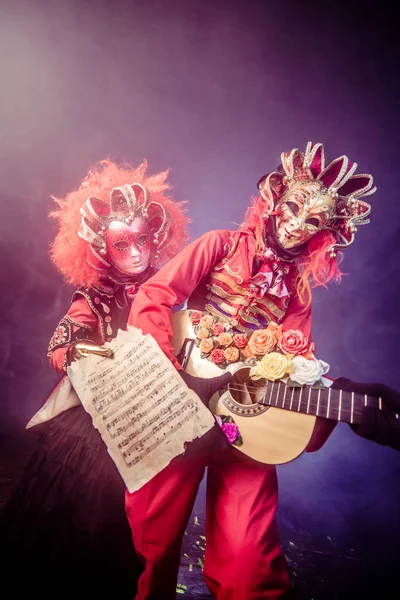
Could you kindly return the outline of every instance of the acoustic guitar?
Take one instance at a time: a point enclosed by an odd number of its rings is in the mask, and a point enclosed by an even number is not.
[[[383,410],[382,398],[329,388],[315,390],[310,386],[292,387],[281,381],[272,382],[264,379],[253,381],[249,378],[250,367],[244,365],[234,373],[232,381],[228,385],[226,391],[214,395],[210,402],[210,408],[214,414],[223,417],[231,417],[239,430],[242,444],[234,447],[257,461],[269,464],[283,464],[296,458],[305,450],[312,436],[318,417],[355,424],[360,423],[363,410],[366,405]],[[173,313],[172,322],[174,334],[173,343],[175,355],[186,371],[195,376],[207,378],[221,375],[224,371],[209,360],[202,358],[199,348],[195,344],[193,327],[189,317],[189,310]],[[399,415],[392,416],[398,419]]]

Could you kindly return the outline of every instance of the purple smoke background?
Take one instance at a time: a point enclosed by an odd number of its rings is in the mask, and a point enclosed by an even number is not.
[[[261,2],[139,1],[18,1],[1,3],[0,48],[1,313],[0,344],[2,427],[21,430],[59,379],[46,362],[47,345],[58,321],[68,308],[72,290],[62,282],[47,256],[55,225],[46,217],[52,206],[50,195],[63,195],[75,187],[92,164],[106,156],[135,164],[147,157],[151,171],[170,168],[175,198],[189,200],[192,238],[210,229],[234,228],[241,222],[258,178],[278,165],[280,152],[295,147],[303,149],[309,140],[324,142],[329,160],[344,153],[359,164],[359,171],[373,174],[379,191],[371,199],[371,224],[359,229],[355,244],[344,254],[342,283],[315,291],[313,330],[319,356],[331,364],[331,375],[367,381],[379,381],[400,389],[399,347],[400,207],[398,195],[398,112],[396,20],[383,3]],[[285,535],[324,554],[358,558],[370,565],[370,573],[394,569],[399,533],[399,453],[356,437],[347,425],[339,425],[322,450],[279,468],[281,487],[280,525]]]

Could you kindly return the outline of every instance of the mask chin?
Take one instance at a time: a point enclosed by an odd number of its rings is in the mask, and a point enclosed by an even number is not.
[[[271,247],[282,259],[290,260],[296,257],[305,251],[307,247],[309,240],[292,248],[288,249],[282,246],[277,238],[276,231],[276,220],[275,216],[270,216],[267,222],[263,232],[263,239],[267,246]]]

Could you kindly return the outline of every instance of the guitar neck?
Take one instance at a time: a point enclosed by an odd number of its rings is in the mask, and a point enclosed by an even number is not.
[[[382,409],[382,399],[358,393],[329,388],[321,389],[314,389],[310,386],[295,387],[291,387],[282,382],[274,382],[266,381],[266,390],[263,398],[257,402],[265,405],[317,416],[338,421],[342,421],[355,424],[360,423],[363,410],[365,406],[373,406],[371,407]]]

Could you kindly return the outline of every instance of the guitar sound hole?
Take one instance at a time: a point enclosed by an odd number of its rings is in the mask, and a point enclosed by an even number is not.
[[[245,367],[240,369],[234,373],[233,378],[228,387],[230,393],[233,399],[240,404],[247,406],[255,405],[263,398],[265,390],[265,385],[264,380],[254,381],[250,379],[250,368]]]

